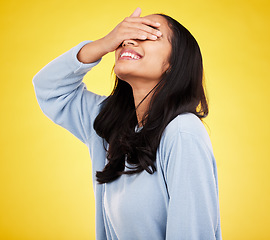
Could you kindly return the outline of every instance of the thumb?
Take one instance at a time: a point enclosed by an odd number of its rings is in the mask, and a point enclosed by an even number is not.
[[[139,7],[137,7],[135,11],[129,16],[132,17],[139,17],[141,13],[141,8]]]

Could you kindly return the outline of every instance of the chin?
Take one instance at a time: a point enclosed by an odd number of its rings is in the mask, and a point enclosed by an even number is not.
[[[128,72],[126,68],[120,68],[120,69],[117,67],[114,68],[114,74],[115,72],[116,76],[122,80],[124,80],[128,78],[131,74],[131,73],[129,70]]]
[[[126,82],[130,82],[128,80],[128,76],[124,74],[116,74],[117,77],[122,80]]]

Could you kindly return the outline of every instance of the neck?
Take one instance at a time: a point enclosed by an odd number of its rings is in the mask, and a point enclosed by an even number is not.
[[[133,89],[134,103],[135,103],[136,111],[137,118],[139,127],[143,126],[142,123],[142,119],[145,113],[148,109],[149,105],[153,92],[151,92],[144,100],[144,97],[152,90],[146,89]],[[140,103],[143,99],[143,101],[140,105]]]
[[[142,122],[144,114],[147,112],[149,107],[150,101],[154,92],[148,93],[158,84],[159,80],[155,80],[133,79],[125,79],[126,82],[129,83],[132,88],[134,100],[134,104],[135,104],[138,126],[141,127],[143,126]],[[139,103],[143,100],[142,104]]]

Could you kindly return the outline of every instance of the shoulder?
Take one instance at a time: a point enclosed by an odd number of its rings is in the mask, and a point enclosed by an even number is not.
[[[189,164],[201,166],[209,164],[214,164],[214,157],[213,150],[210,138],[206,129],[204,125],[200,119],[195,114],[191,113],[184,113],[186,114],[181,114],[174,118],[167,126],[163,132],[158,149],[157,153],[160,164],[164,171],[167,171],[168,166],[177,166],[174,164],[181,162],[181,164]],[[181,157],[181,161],[179,161],[179,157]]]
[[[203,137],[208,134],[204,125],[200,119],[199,117],[192,113],[185,113],[179,115],[172,120],[166,127],[163,133],[164,136],[168,136],[169,137],[174,135],[177,133],[185,133],[193,135],[197,137]]]
[[[200,142],[208,148],[212,149],[212,147],[210,139],[207,131],[203,123],[200,119],[199,117],[192,113],[185,113],[179,115],[172,120],[166,127],[162,135],[161,142],[161,144],[166,146],[177,140],[179,141],[179,138],[184,135],[197,140],[197,142]],[[186,142],[181,143],[184,145],[185,143]]]

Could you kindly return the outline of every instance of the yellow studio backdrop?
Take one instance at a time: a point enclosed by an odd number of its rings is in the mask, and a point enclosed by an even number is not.
[[[91,170],[91,162],[87,147],[76,138],[64,129],[56,125],[43,114],[37,102],[32,83],[32,78],[38,71],[52,60],[84,40],[96,40],[106,35],[121,21],[132,13],[137,7],[141,7],[143,16],[154,13],[165,13],[176,19],[191,31],[200,45],[203,56],[210,111],[209,115],[205,120],[213,147],[218,169],[219,191],[222,235],[224,240],[257,240],[270,239],[269,182],[270,157],[269,136],[269,100],[270,80],[269,67],[270,51],[269,44],[270,40],[269,27],[270,18],[268,1],[235,1],[197,0],[137,1],[45,0],[1,1],[0,13],[1,23],[1,78],[0,111],[1,134],[0,171],[1,189],[0,240],[87,240],[95,238],[95,214]],[[89,90],[99,94],[109,94],[113,86],[111,72],[114,62],[114,52],[103,56],[103,61],[89,72],[84,80]]]

